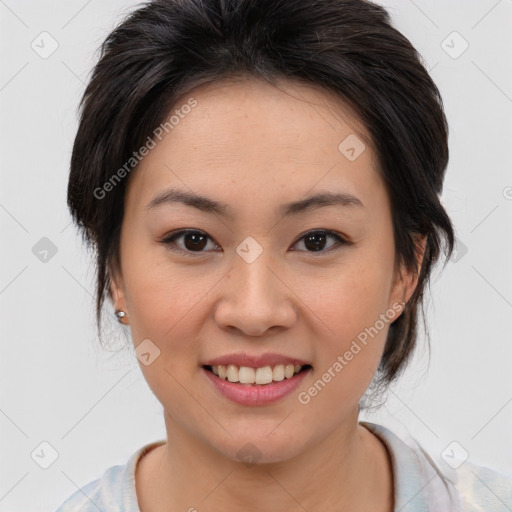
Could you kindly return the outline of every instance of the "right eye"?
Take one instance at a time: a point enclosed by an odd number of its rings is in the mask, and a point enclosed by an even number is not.
[[[162,238],[160,242],[174,251],[189,255],[193,253],[199,253],[210,252],[202,250],[208,245],[208,240],[213,243],[214,247],[218,247],[208,235],[201,231],[200,230],[188,230],[180,230],[169,234]]]

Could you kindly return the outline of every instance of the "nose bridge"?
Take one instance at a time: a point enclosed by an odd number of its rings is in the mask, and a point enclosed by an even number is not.
[[[246,309],[254,315],[263,317],[269,315],[273,308],[278,307],[279,295],[283,291],[278,289],[280,284],[273,273],[270,269],[272,263],[269,249],[262,252],[253,259],[246,259],[242,256],[235,258],[233,267],[234,291],[234,295],[237,303],[242,310]],[[280,300],[284,300],[283,295]]]
[[[270,257],[261,255],[252,262],[248,262],[242,259],[235,263],[235,275],[240,284],[240,296],[241,302],[247,302],[251,304],[258,303],[269,307],[271,302],[275,301],[277,292],[275,289],[278,283],[274,274],[270,269]]]
[[[246,301],[253,302],[263,300],[266,304],[273,295],[273,289],[276,285],[274,273],[270,270],[271,266],[275,266],[272,256],[270,247],[266,245],[265,248],[252,237],[248,236],[237,247],[233,262],[233,276],[239,283],[243,291],[240,298]]]
[[[235,327],[249,335],[260,335],[270,328],[276,326],[290,326],[295,319],[295,311],[286,287],[276,275],[280,273],[276,266],[269,250],[258,249],[251,240],[246,244],[242,243],[237,249],[237,253],[234,257],[233,264],[228,276],[228,285],[224,288],[221,299],[216,311],[216,320],[219,325]]]

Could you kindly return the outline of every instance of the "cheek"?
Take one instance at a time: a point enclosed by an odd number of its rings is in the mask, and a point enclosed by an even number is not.
[[[200,271],[197,266],[178,265],[172,261],[161,248],[133,244],[132,247],[127,247],[124,256],[123,270],[125,277],[125,287],[127,306],[130,316],[130,322],[135,343],[141,338],[154,337],[167,343],[173,343],[173,339],[181,338],[180,346],[187,345],[186,333],[194,325],[198,326],[198,317],[201,313],[203,300],[207,299],[207,292],[213,288],[221,276],[218,270]]]
[[[205,291],[212,287],[215,282],[210,277],[192,278],[190,271],[188,273],[168,264],[160,255],[151,254],[150,250],[140,251],[135,250],[126,253],[124,264],[127,307],[130,315],[130,326],[134,347],[145,340],[150,340],[157,348],[158,356],[147,366],[140,360],[139,365],[149,387],[168,413],[172,415],[176,421],[181,421],[180,411],[187,411],[192,421],[204,421],[204,417],[190,405],[192,389],[188,384],[197,375],[199,355],[198,328],[204,320],[202,316]]]
[[[321,277],[317,276],[306,284],[301,285],[300,297],[309,297],[305,302],[310,309],[322,322],[329,337],[342,348],[344,343],[356,337],[361,331],[373,325],[388,308],[391,289],[392,260],[383,255],[379,258],[367,253],[359,252],[355,258],[347,258],[343,264],[332,268]]]
[[[313,313],[320,330],[317,334],[322,346],[317,348],[318,365],[316,378],[322,380],[316,388],[329,388],[318,402],[326,402],[330,400],[347,400],[355,405],[370,382],[381,358],[390,324],[396,317],[396,311],[389,308],[389,296],[391,289],[391,278],[393,267],[393,252],[389,255],[382,251],[361,251],[356,259],[349,259],[337,269],[329,269],[329,276],[311,281],[311,287],[303,286],[300,296],[311,298],[306,303]]]

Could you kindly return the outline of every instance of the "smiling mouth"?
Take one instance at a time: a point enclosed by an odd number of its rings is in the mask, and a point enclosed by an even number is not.
[[[302,372],[309,370],[313,367],[308,364],[305,365],[281,364],[256,368],[244,366],[231,365],[206,365],[202,367],[223,380],[244,385],[259,385],[263,386],[269,384],[289,379]]]

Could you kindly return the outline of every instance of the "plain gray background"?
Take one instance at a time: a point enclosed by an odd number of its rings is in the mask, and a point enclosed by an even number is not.
[[[0,511],[53,511],[65,498],[115,464],[122,464],[143,444],[166,437],[161,407],[150,392],[131,351],[115,353],[125,340],[116,323],[112,322],[112,350],[101,349],[96,339],[93,309],[93,264],[71,224],[65,203],[69,157],[77,125],[76,109],[102,40],[136,2],[117,0],[80,0],[39,2],[19,0],[0,0],[0,128],[1,160],[0,215],[1,236],[0,295],[2,356],[0,360]],[[392,389],[386,405],[366,420],[384,423],[404,438],[414,437],[443,465],[447,454],[469,457],[469,461],[512,473],[512,381],[510,377],[512,313],[512,172],[511,131],[512,119],[512,0],[397,0],[385,2],[397,26],[419,50],[442,93],[450,126],[450,160],[443,199],[457,229],[458,251],[442,273],[435,272],[428,309],[433,357],[428,369],[426,351],[421,349],[400,383]],[[41,247],[49,251],[42,262]]]

